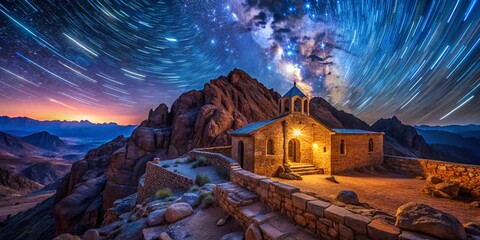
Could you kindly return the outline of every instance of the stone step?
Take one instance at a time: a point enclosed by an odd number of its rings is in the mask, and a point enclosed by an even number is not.
[[[308,175],[321,174],[321,171],[320,171],[316,169],[312,170],[298,171],[298,172],[296,171],[295,173],[302,176],[304,175]]]
[[[302,168],[290,169],[294,172],[303,171],[313,170],[317,170],[317,168],[313,167],[304,167],[306,168]]]
[[[310,164],[293,164],[295,165],[290,165],[290,169],[291,169],[294,170],[292,169],[307,168],[311,167],[315,168],[315,166]]]
[[[251,221],[252,221],[254,217],[260,216],[262,215],[269,214],[271,211],[270,207],[267,205],[261,202],[256,202],[249,205],[245,206],[240,209],[241,214],[242,214],[248,219]]]

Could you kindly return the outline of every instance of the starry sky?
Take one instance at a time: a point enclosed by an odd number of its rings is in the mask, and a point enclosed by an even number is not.
[[[149,0],[128,1],[124,0],[80,1],[58,0],[8,0],[0,2],[0,115],[26,116],[38,119],[87,120],[94,122],[117,122],[121,124],[137,124],[147,116],[148,110],[163,102],[170,105],[181,93],[193,89],[201,89],[206,82],[237,68],[243,69],[266,85],[284,94],[296,82],[309,96],[321,96],[338,108],[352,113],[369,123],[395,115],[405,123],[438,125],[480,123],[480,4],[475,0],[408,0],[335,0],[286,1],[258,0],[185,0],[181,1]]]

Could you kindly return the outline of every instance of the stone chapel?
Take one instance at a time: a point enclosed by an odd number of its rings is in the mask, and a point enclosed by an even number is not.
[[[251,123],[230,133],[232,137],[232,157],[246,170],[265,176],[273,176],[279,166],[289,164],[292,170],[296,169],[300,175],[323,173],[328,174],[334,174],[360,167],[382,164],[383,158],[383,133],[354,129],[331,129],[310,116],[310,99],[295,84],[279,101],[279,113],[276,118],[266,121]]]

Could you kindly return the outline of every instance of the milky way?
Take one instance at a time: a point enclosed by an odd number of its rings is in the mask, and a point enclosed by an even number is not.
[[[425,1],[245,1],[124,1],[118,0],[92,1],[41,1],[26,0],[0,2],[0,114],[72,119],[88,118],[93,121],[118,121],[124,123],[136,123],[145,117],[147,111],[162,102],[170,103],[184,91],[201,88],[209,80],[226,74],[235,67],[243,69],[266,85],[282,93],[295,81],[312,96],[322,96],[336,107],[352,113],[369,122],[395,115],[408,124],[423,124],[480,123],[480,5],[477,0]]]

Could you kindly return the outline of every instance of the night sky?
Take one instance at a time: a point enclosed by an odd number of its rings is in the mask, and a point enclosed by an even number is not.
[[[163,102],[170,104],[183,92],[193,89],[201,89],[206,81],[226,74],[234,68],[241,68],[266,85],[282,93],[289,89],[294,81],[311,96],[321,96],[338,108],[352,113],[370,123],[382,117],[398,116],[404,123],[437,125],[480,123],[480,4],[477,0],[409,1],[404,0],[352,1],[238,1],[216,0],[181,1],[113,0],[96,1],[10,0],[0,2],[0,115],[21,116],[43,119],[89,120],[93,122],[117,122],[123,124],[137,124],[147,116],[148,110]]]

